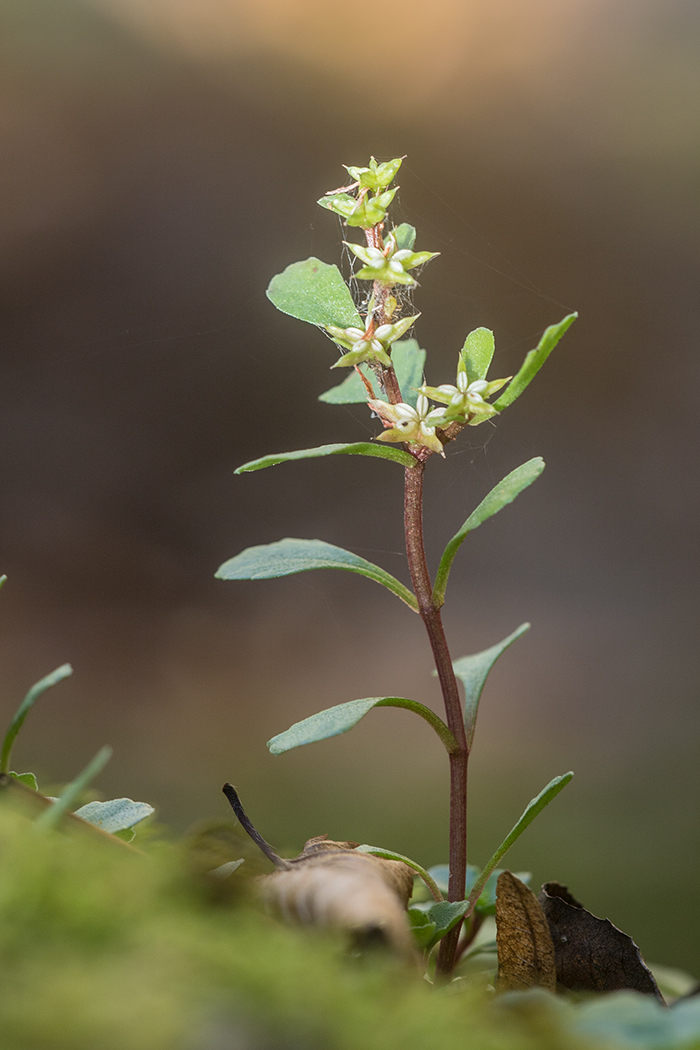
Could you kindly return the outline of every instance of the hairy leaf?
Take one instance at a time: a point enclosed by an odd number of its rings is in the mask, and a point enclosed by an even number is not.
[[[313,257],[293,264],[273,278],[267,290],[267,296],[280,311],[316,325],[330,325],[341,328],[364,326],[348,288],[337,266],[326,264]]]
[[[486,378],[495,349],[494,336],[492,330],[482,327],[473,331],[467,336],[461,354],[467,373],[469,381],[480,380]]]
[[[543,334],[537,347],[528,353],[520,369],[494,404],[495,408],[499,411],[510,405],[526,388],[541,368],[552,351],[573,322],[577,319],[579,315],[575,312],[568,315],[559,323],[548,327]]]
[[[286,538],[271,544],[250,547],[227,561],[217,570],[215,576],[220,579],[230,580],[269,579],[311,570],[331,568],[354,572],[365,576],[381,584],[395,594],[417,613],[418,606],[414,595],[402,584],[383,569],[348,551],[320,540]]]
[[[330,708],[313,715],[293,725],[286,731],[272,738],[267,745],[272,754],[276,755],[306,744],[320,741],[349,731],[371,710],[376,707],[398,707],[412,711],[425,719],[438,734],[449,752],[456,750],[457,746],[453,736],[449,729],[435,713],[420,703],[408,699],[393,697],[375,697],[350,701]]]
[[[529,629],[530,624],[525,623],[502,641],[482,652],[461,658],[453,662],[454,674],[462,681],[465,691],[465,725],[468,747],[472,744],[480,699],[487,677],[498,658],[509,646]]]
[[[114,834],[132,828],[137,824],[154,813],[154,808],[146,803],[133,801],[127,798],[122,798],[104,802],[94,801],[86,804],[75,811],[75,815],[107,832]]]
[[[453,562],[458,550],[468,534],[509,504],[543,472],[545,464],[541,457],[534,457],[511,472],[489,492],[446,546],[437,571],[433,594],[433,601],[437,608],[444,603],[446,587]]]
[[[235,474],[255,471],[282,463],[305,459],[323,457],[333,455],[356,455],[380,458],[395,462],[405,467],[413,467],[416,463],[415,458],[402,450],[368,442],[360,442],[349,444],[327,444],[315,448],[299,450],[286,453],[268,455],[246,463],[235,470]]]
[[[405,403],[415,407],[418,395],[417,390],[422,384],[426,353],[414,338],[396,341],[392,347],[392,360],[401,392]],[[355,369],[342,382],[319,396],[319,400],[332,404],[342,404],[365,403],[367,399],[366,389]],[[378,389],[378,384],[373,372],[367,365],[361,365],[361,370],[372,385],[378,400],[387,401],[386,395]]]
[[[586,910],[569,892],[567,888],[555,882],[545,883],[539,898],[549,925],[555,951],[557,980],[560,986],[571,990],[605,992],[628,988],[653,996],[664,1002],[652,973],[645,964],[638,947],[631,938],[616,927],[607,919],[598,918]]]
[[[72,674],[72,667],[68,664],[64,664],[43,678],[31,687],[17,710],[5,735],[0,756],[0,773],[8,771],[11,753],[16,738],[29,712],[38,699],[50,688]]]
[[[496,913],[498,960],[498,972],[497,985],[499,991],[521,991],[535,987],[541,987],[553,992],[556,988],[556,975],[553,943],[548,924],[541,905],[528,887],[509,871],[503,871],[498,878],[496,901]]]

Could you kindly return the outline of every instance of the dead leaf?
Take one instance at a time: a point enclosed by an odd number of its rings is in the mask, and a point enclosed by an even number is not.
[[[562,988],[587,991],[608,991],[631,989],[655,996],[660,1002],[664,1002],[653,975],[644,962],[638,947],[631,938],[616,927],[609,920],[596,917],[586,910],[569,892],[567,888],[555,882],[543,884],[539,899],[548,922],[554,945],[557,981]]]
[[[260,889],[266,901],[273,906],[287,919],[310,925],[339,927],[351,930],[362,940],[382,940],[406,956],[415,957],[415,951],[405,909],[413,887],[413,871],[402,863],[355,852],[358,842],[333,842],[322,836],[308,840],[300,856],[286,861],[286,866],[259,880]]]
[[[556,987],[555,959],[551,935],[542,907],[534,895],[524,883],[509,871],[505,871],[498,877],[496,893],[496,910],[498,965],[497,987],[499,991],[520,991],[528,988],[539,987],[554,991]]]

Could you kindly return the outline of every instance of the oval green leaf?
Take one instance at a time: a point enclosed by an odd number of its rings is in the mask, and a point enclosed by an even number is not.
[[[461,354],[467,373],[468,378],[470,382],[486,378],[495,350],[495,345],[493,332],[487,328],[481,327],[471,332],[466,339]]]
[[[409,710],[424,718],[438,734],[449,752],[457,749],[456,743],[449,729],[435,713],[420,703],[408,699],[395,697],[373,697],[350,701],[330,708],[313,715],[293,725],[286,731],[273,737],[267,745],[272,754],[277,755],[297,747],[316,742],[348,732],[371,710],[376,707],[397,707]]]
[[[127,797],[103,802],[95,801],[86,804],[75,811],[75,815],[89,823],[107,832],[114,834],[131,828],[154,813],[154,808],[148,804],[141,802],[135,802]]]
[[[392,448],[368,442],[358,442],[349,444],[328,444],[313,448],[293,451],[286,453],[268,455],[244,464],[236,469],[233,473],[238,474],[259,470],[285,462],[336,455],[356,455],[380,458],[394,462],[406,467],[414,467],[417,461],[414,457],[398,448]]]
[[[416,236],[416,228],[407,223],[401,223],[391,231],[394,235],[399,250],[407,250],[412,251],[415,244]]]
[[[433,594],[433,604],[439,608],[444,603],[446,587],[453,562],[459,548],[469,533],[477,528],[485,521],[509,504],[543,472],[545,464],[541,457],[535,457],[511,472],[491,490],[448,543],[444,551],[437,571]]]
[[[524,623],[510,635],[502,641],[482,652],[461,658],[453,662],[454,673],[462,681],[465,691],[465,706],[464,718],[468,748],[472,743],[480,699],[488,674],[501,654],[516,640],[529,629],[530,623]]]
[[[358,573],[381,584],[396,595],[414,611],[419,611],[416,597],[398,580],[381,568],[350,552],[320,540],[285,538],[275,543],[248,548],[224,563],[215,574],[216,578],[228,580],[246,580],[275,578],[311,570],[331,568]]]
[[[360,327],[364,330],[364,326],[348,288],[337,266],[326,264],[313,256],[308,259],[292,264],[272,279],[266,293],[271,302],[282,312],[315,325],[329,325],[341,328]]]
[[[578,317],[578,313],[574,312],[568,315],[559,323],[548,327],[543,334],[537,347],[528,353],[520,369],[494,404],[495,408],[499,411],[510,405],[526,388],[541,368],[552,351],[568,329]]]

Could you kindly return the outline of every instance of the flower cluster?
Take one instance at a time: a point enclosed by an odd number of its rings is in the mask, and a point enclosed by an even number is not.
[[[512,377],[489,381],[485,379],[477,379],[470,382],[463,359],[460,353],[456,381],[456,385],[445,384],[435,387],[423,385],[420,389],[420,393],[446,406],[443,411],[443,426],[453,422],[476,425],[497,414],[497,409],[485,400],[503,387]]]
[[[368,400],[369,407],[377,413],[385,424],[390,427],[377,437],[380,441],[399,442],[407,441],[427,448],[436,453],[443,454],[443,446],[435,431],[437,426],[441,426],[443,421],[443,409],[430,409],[429,399],[420,393],[415,408],[405,403],[389,404],[377,399]]]
[[[371,246],[363,246],[355,243],[345,242],[350,249],[365,265],[355,276],[360,279],[372,280],[388,286],[401,285],[416,285],[415,279],[410,276],[407,271],[425,263],[440,254],[426,251],[414,252],[407,248],[399,248],[393,231],[387,238],[384,250]]]
[[[331,367],[349,367],[365,362],[372,364],[379,363],[388,368],[392,365],[388,350],[392,343],[401,338],[410,328],[420,315],[416,315],[404,318],[393,324],[384,324],[376,327],[371,309],[367,314],[368,323],[364,332],[358,328],[352,327],[343,329],[327,325],[326,330],[333,340],[343,348],[349,351],[336,361]]]
[[[368,168],[347,167],[347,171],[355,181],[351,184],[326,194],[317,202],[323,207],[341,216],[347,225],[368,229],[384,222],[388,208],[393,200],[398,188],[388,189],[404,158],[399,158],[380,164],[372,157]],[[358,190],[357,198],[349,194],[350,190]]]
[[[317,203],[340,216],[348,226],[361,228],[366,231],[366,244],[344,242],[362,264],[355,278],[374,282],[374,292],[367,308],[365,328],[325,325],[326,333],[345,351],[332,367],[356,367],[363,363],[373,366],[383,386],[386,371],[394,368],[391,346],[407,333],[419,315],[394,320],[397,302],[390,289],[397,286],[413,287],[417,283],[410,272],[434,258],[440,253],[413,250],[416,230],[404,223],[383,234],[388,209],[398,188],[390,186],[401,165],[403,157],[379,164],[373,156],[367,167],[346,166],[353,183],[327,194]],[[467,355],[467,343],[460,354],[455,384],[418,387],[415,407],[403,401],[393,404],[370,397],[367,404],[380,417],[386,428],[377,440],[389,442],[405,442],[443,455],[443,442],[436,432],[454,424],[475,426],[496,415],[498,410],[487,400],[508,382],[508,378],[488,381],[484,376],[493,352],[493,335],[479,328],[468,339],[487,333],[491,341],[490,354]],[[407,371],[413,383],[417,381],[415,357],[412,371]],[[421,355],[418,347],[404,352]],[[398,390],[398,378],[394,378],[393,390]],[[473,377],[468,376],[467,361]],[[403,398],[409,392],[404,385]],[[422,360],[417,366],[419,376]]]

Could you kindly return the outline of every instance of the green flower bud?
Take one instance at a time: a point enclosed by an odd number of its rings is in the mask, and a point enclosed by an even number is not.
[[[376,191],[389,185],[398,171],[404,158],[397,158],[391,161],[379,164],[372,156],[369,167],[364,168],[345,166],[351,177],[359,183],[360,187]]]

